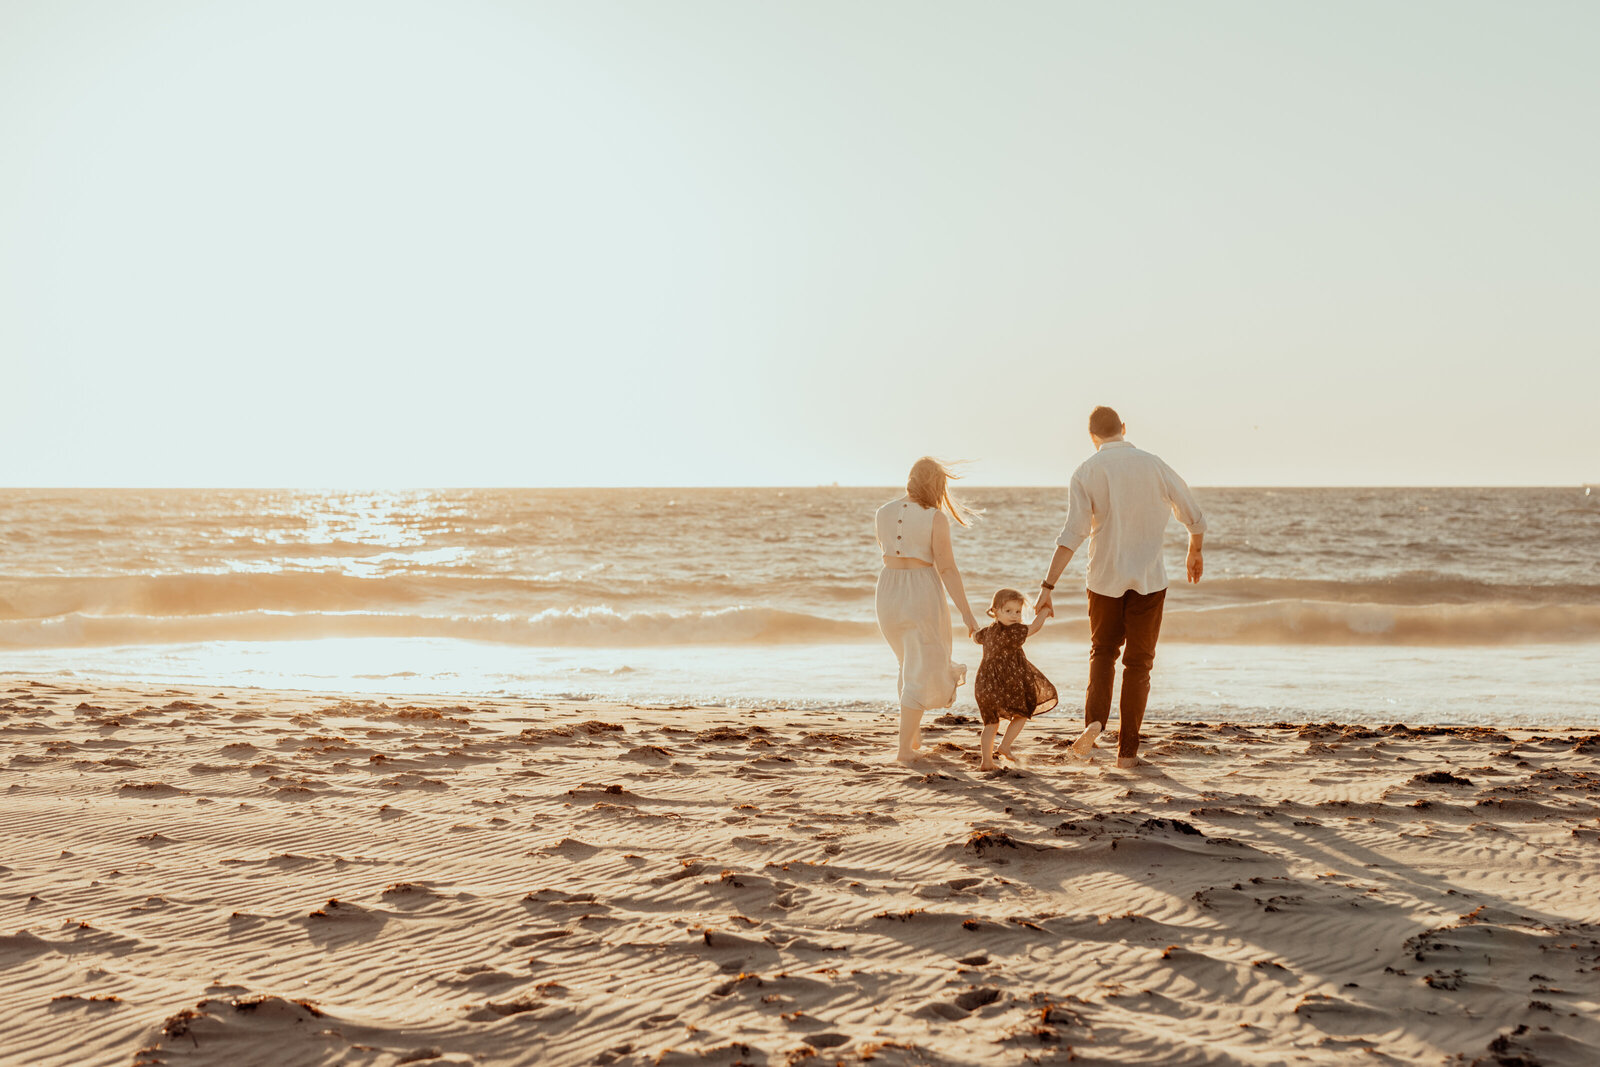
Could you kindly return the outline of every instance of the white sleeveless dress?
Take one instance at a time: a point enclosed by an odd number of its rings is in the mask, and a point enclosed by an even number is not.
[[[911,710],[924,711],[949,707],[955,702],[957,689],[965,680],[967,667],[952,661],[952,621],[943,586],[934,566],[903,569],[883,568],[878,578],[875,601],[877,624],[899,662],[898,690],[901,707]],[[885,504],[877,511],[875,522],[879,547],[884,557],[909,557],[932,563],[932,531],[937,509],[924,508],[904,497]]]

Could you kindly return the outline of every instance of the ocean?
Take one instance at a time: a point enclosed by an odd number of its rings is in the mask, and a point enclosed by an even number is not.
[[[307,490],[0,490],[0,673],[355,692],[447,693],[873,711],[894,707],[894,659],[873,625],[872,592],[878,564],[870,519],[895,488],[315,491]],[[1149,713],[1154,718],[1590,725],[1600,723],[1600,497],[1578,488],[1196,489],[1209,522],[1204,581],[1181,584],[1185,534],[1175,521],[1168,528],[1169,594]],[[1002,585],[1036,590],[1064,516],[1065,488],[970,488],[980,521],[954,533],[955,550],[975,611]],[[1081,554],[1058,586],[1056,619],[1028,643],[1029,656],[1062,688],[1067,717],[1087,675]],[[956,658],[976,668],[979,650],[958,631]],[[955,710],[973,711],[968,687]]]

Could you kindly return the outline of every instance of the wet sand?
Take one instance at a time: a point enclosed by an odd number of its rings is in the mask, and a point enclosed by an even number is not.
[[[1067,759],[1074,722],[1052,714],[1023,734],[1023,767],[978,774],[975,721],[930,716],[921,767],[890,763],[893,723],[856,715],[374,695],[369,699],[195,687],[133,687],[0,678],[0,1012],[8,1022],[0,1062],[37,1064],[1009,1064],[1063,1062],[1119,1064],[1600,1063],[1600,736],[1586,731],[1151,723],[1144,769],[1116,771],[1109,734],[1090,765]]]

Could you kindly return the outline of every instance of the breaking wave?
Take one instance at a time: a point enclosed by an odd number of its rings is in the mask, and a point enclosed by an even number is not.
[[[271,572],[0,578],[0,621],[63,619],[71,616],[160,618],[262,613],[317,616],[331,613],[420,614],[438,618],[529,617],[543,608],[588,603],[613,603],[642,610],[617,617],[657,619],[665,608],[687,603],[759,601],[800,610],[823,606],[827,620],[837,608],[861,616],[871,611],[871,583],[832,573],[819,579],[778,578],[759,588],[719,578],[629,580],[612,574],[552,574],[514,577],[411,574],[371,577],[340,573],[283,571]],[[1412,606],[1427,613],[1443,606],[1478,606],[1494,612],[1510,606],[1600,607],[1600,584],[1500,584],[1453,576],[1415,573],[1384,579],[1347,581],[1253,578],[1209,580],[1193,596],[1228,607],[1269,609],[1273,617],[1329,611],[1332,603],[1351,607]],[[1366,615],[1351,616],[1358,628]],[[705,612],[705,617],[721,617],[725,612]]]
[[[766,643],[820,643],[858,640],[876,636],[875,625],[770,609],[744,607],[692,613],[645,612],[626,614],[606,609],[552,610],[529,616],[485,615],[472,616],[355,612],[286,613],[263,611],[161,617],[68,615],[44,620],[0,621],[0,644],[15,647],[61,647],[235,641],[298,640],[332,637],[431,637],[548,647],[625,647],[659,645],[712,645]]]
[[[878,639],[875,623],[758,607],[737,607],[705,612],[619,612],[605,608],[546,611],[531,615],[435,615],[418,613],[253,611],[165,616],[66,614],[46,619],[0,619],[0,647],[44,648],[238,641],[300,640],[329,637],[432,637],[538,647],[617,647],[843,643]],[[1202,643],[1261,644],[1488,645],[1600,640],[1600,605],[1557,605],[1492,603],[1425,605],[1359,604],[1320,601],[1282,600],[1195,610],[1168,610],[1163,626],[1163,640]],[[1054,621],[1034,641],[1087,641],[1087,622],[1080,618]]]

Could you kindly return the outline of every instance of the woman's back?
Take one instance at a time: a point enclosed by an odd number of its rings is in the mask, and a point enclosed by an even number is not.
[[[880,550],[885,559],[910,558],[933,564],[932,538],[935,520],[939,513],[938,508],[925,508],[905,496],[887,503],[878,509],[875,519],[876,532]]]

